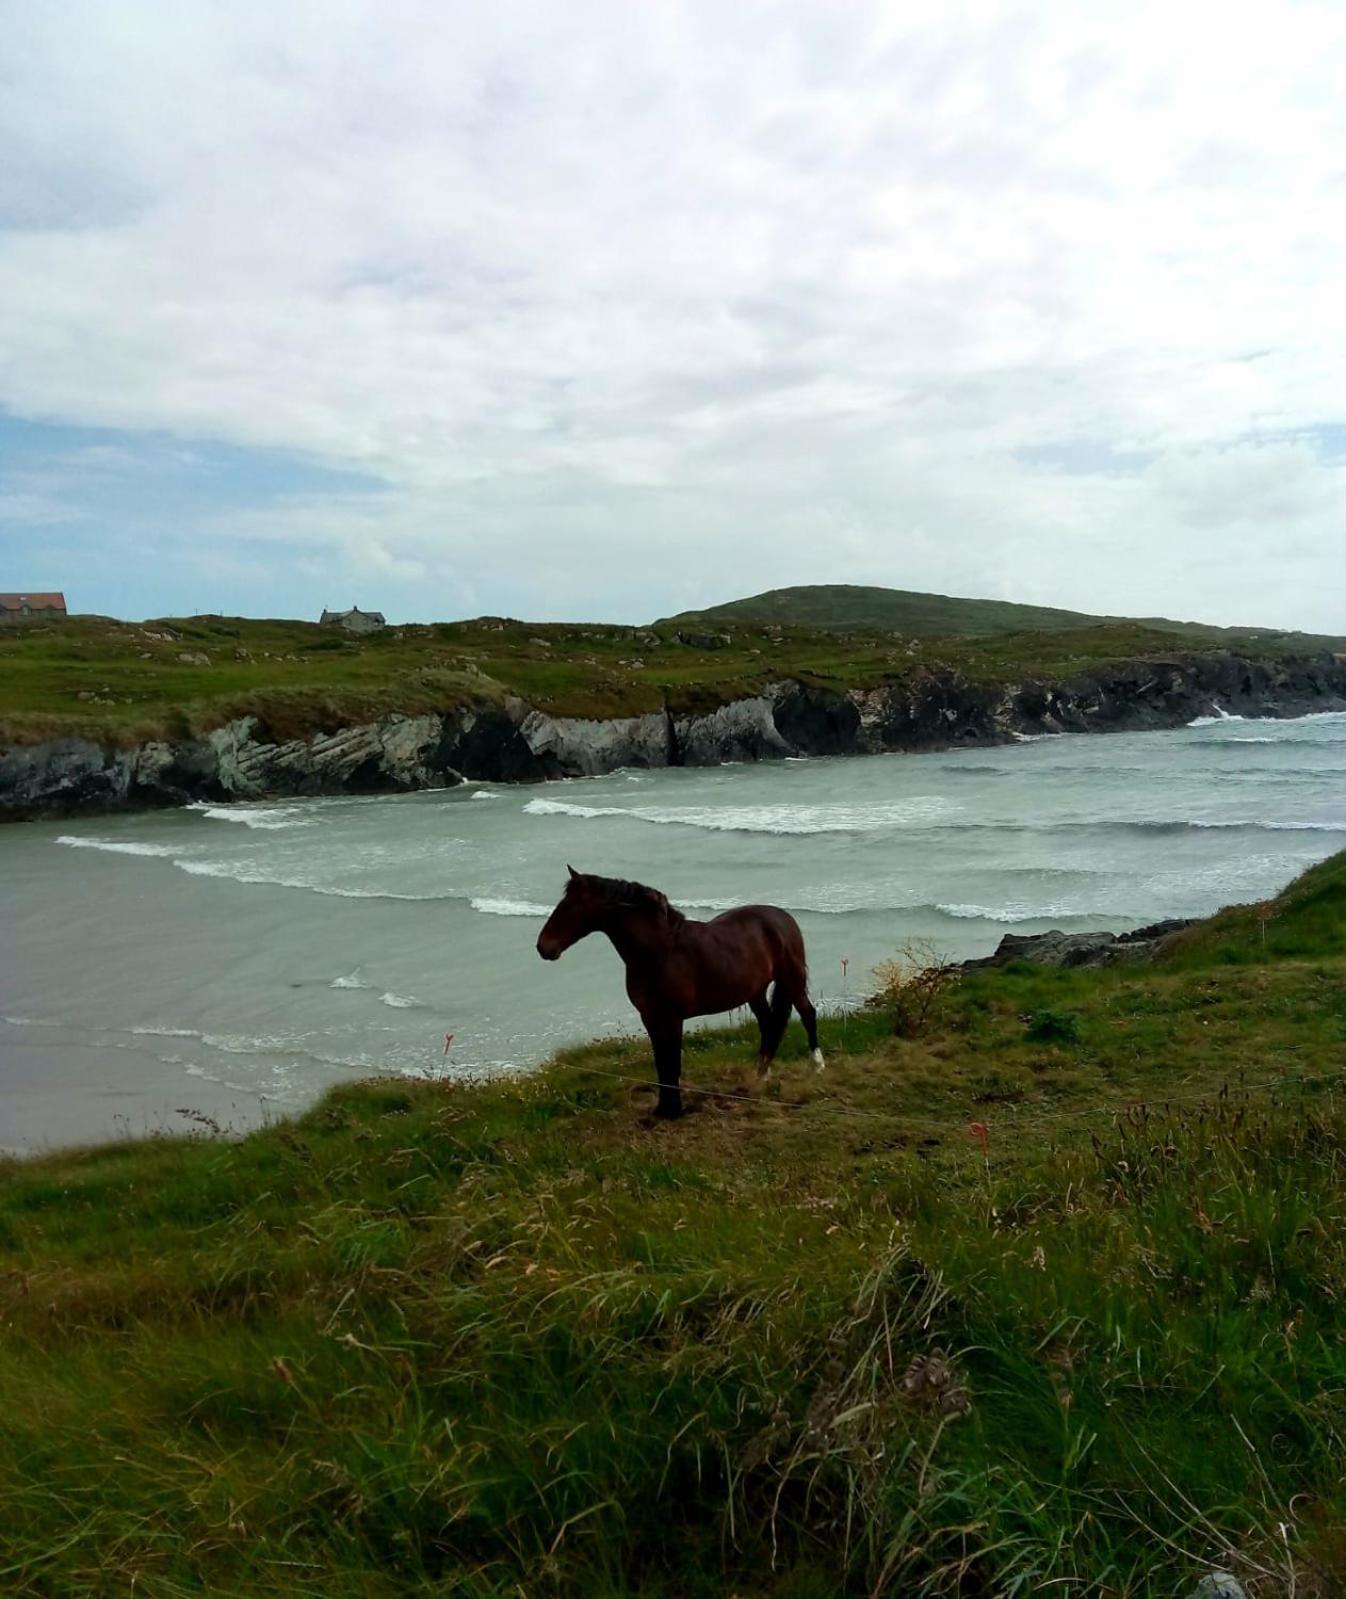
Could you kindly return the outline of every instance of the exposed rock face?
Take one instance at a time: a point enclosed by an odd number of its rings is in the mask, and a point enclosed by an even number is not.
[[[794,683],[787,683],[779,689],[774,700],[773,717],[777,731],[795,751],[816,755],[838,755],[852,753],[867,746],[862,736],[862,713],[857,697],[832,695]]]
[[[969,682],[956,673],[924,673],[894,684],[843,693],[788,680],[702,715],[655,713],[603,721],[551,717],[517,700],[463,707],[444,714],[388,718],[287,741],[278,739],[254,717],[243,717],[198,738],[120,750],[77,738],[0,752],[0,818],[105,811],[131,806],[356,792],[389,792],[447,786],[467,780],[517,782],[600,774],[625,766],[707,765],[808,755],[860,754],[1003,743],[1023,735],[1175,727],[1207,713],[1281,717],[1346,708],[1346,661],[1328,655],[1269,662],[1218,652],[1203,652],[1166,659],[1124,662],[1062,680],[991,684]]]
[[[25,815],[51,811],[58,813],[117,809],[127,803],[138,752],[130,751],[107,751],[97,744],[81,739],[66,739],[40,745],[16,747],[0,753],[0,800],[11,814]]]
[[[708,767],[730,761],[754,761],[783,758],[801,751],[781,733],[775,720],[775,699],[766,695],[733,702],[705,715],[678,719],[675,724],[678,764]]]
[[[992,956],[962,962],[964,970],[1003,966],[1021,960],[1048,967],[1098,967],[1117,964],[1137,964],[1152,960],[1171,935],[1193,924],[1191,920],[1171,919],[1118,935],[1109,931],[1067,933],[1058,929],[1035,935],[1006,934]]]
[[[652,767],[676,764],[676,736],[670,719],[663,712],[603,721],[550,717],[534,711],[526,714],[520,726],[521,736],[540,768],[538,776],[597,775],[623,767]]]

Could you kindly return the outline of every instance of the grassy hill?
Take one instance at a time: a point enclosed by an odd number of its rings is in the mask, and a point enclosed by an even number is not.
[[[1127,622],[1123,619],[997,600],[971,599],[877,587],[849,585],[810,585],[784,588],[669,618],[666,625],[683,626],[696,623],[755,625],[777,624],[842,632],[896,632],[912,639],[1026,632],[1060,632]],[[1346,645],[1344,640],[1271,629],[1231,628],[1159,618],[1132,619],[1128,625],[1176,635],[1193,642],[1225,642],[1259,639],[1307,649]]]
[[[1232,911],[1188,933],[1163,967],[969,973],[914,1030],[899,982],[867,1012],[824,1022],[829,1071],[809,1072],[795,1027],[775,1079],[757,1084],[744,1030],[694,1035],[687,1056],[696,1109],[676,1125],[652,1125],[645,1045],[622,1039],[568,1053],[533,1079],[479,1086],[388,1080],[339,1090],[304,1118],[242,1139],[130,1142],[0,1167],[0,1575],[12,1595],[403,1595],[826,1599],[832,1596],[1179,1595],[1212,1563],[1237,1571],[1252,1595],[1325,1599],[1346,1589],[1346,1103],[1346,856],[1337,856],[1264,906]]]
[[[869,586],[837,584],[788,587],[665,619],[670,626],[703,623],[773,624],[840,631],[897,631],[908,637],[974,636],[1023,631],[1060,631],[1092,625],[1101,619],[1073,611],[993,600],[963,598]]]
[[[359,638],[303,621],[198,616],[131,623],[90,616],[0,632],[0,745],[78,735],[127,745],[202,731],[244,714],[260,716],[277,739],[324,731],[391,712],[416,715],[514,695],[555,715],[601,717],[654,711],[667,704],[675,713],[708,710],[787,677],[842,689],[903,681],[926,670],[951,670],[981,681],[1067,676],[1110,660],[1172,654],[1175,635],[1134,623],[1107,623],[1061,631],[1003,633],[907,643],[882,635],[743,622],[709,637],[669,624],[646,630],[608,624],[535,624],[500,618],[396,628]],[[1239,647],[1259,654],[1286,654],[1294,640],[1242,640]]]

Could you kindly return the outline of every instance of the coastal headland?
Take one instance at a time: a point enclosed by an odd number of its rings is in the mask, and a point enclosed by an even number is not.
[[[391,629],[358,639],[309,623],[199,617],[139,624],[79,617],[0,638],[0,818],[75,814],[206,801],[406,791],[474,781],[527,782],[639,768],[986,745],[1046,734],[1174,727],[1211,714],[1284,717],[1346,708],[1346,655],[1291,635],[1210,640],[1120,621],[1042,632],[939,639],[785,626],[664,623],[650,629],[529,624],[501,619]]]

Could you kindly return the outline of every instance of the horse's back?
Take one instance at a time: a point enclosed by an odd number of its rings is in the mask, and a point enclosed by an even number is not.
[[[777,905],[751,904],[730,909],[717,916],[704,925],[723,934],[741,934],[746,937],[762,936],[779,954],[804,959],[803,935],[798,923],[791,913]]]

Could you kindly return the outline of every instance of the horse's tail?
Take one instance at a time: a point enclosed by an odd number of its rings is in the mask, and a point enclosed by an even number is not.
[[[789,977],[789,981],[796,986],[800,995],[806,994],[808,981],[808,967],[803,933],[796,919],[788,913],[783,913],[787,926],[783,950],[784,965]]]

